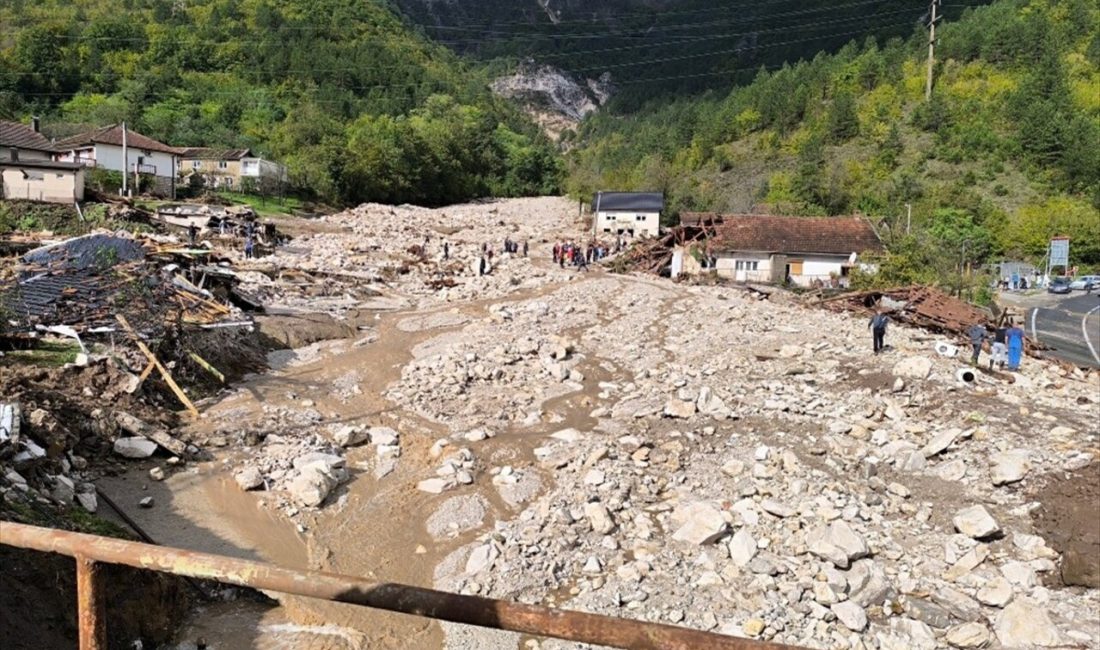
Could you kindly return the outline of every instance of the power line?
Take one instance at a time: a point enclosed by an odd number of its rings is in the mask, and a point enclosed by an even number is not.
[[[825,26],[868,20],[863,16],[823,20],[769,29],[711,35],[704,37],[694,37],[671,41],[658,41],[641,45],[578,51],[539,56],[544,58],[582,57],[597,54],[638,49],[643,49],[648,47],[659,48],[675,45],[697,43],[743,36],[755,36],[779,32],[804,31]],[[775,46],[867,32],[867,28],[826,35],[816,36],[800,41],[789,41],[761,45],[743,46],[735,49],[689,55],[684,57],[663,60],[675,60],[700,57],[737,51],[763,49]],[[277,72],[290,75],[328,73],[344,73],[358,71],[350,66],[337,68],[311,68],[298,70],[282,68]],[[384,66],[371,65],[370,71],[417,69],[415,64],[393,64]],[[238,70],[234,73],[237,77],[246,74],[267,77],[269,73],[257,70]],[[630,67],[650,62],[644,60],[619,64],[607,64],[604,68]],[[208,46],[219,44],[237,44],[232,41],[191,41],[187,43]],[[0,76],[32,76],[40,73],[32,71],[25,72],[0,72]],[[879,30],[909,24],[909,22],[886,25],[877,25],[870,29]],[[880,13],[876,17],[910,13],[911,9]],[[592,71],[600,68],[597,66],[573,71]]]

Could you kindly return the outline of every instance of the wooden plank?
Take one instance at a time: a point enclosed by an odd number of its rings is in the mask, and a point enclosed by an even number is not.
[[[116,319],[126,332],[131,335],[138,347],[155,366],[163,378],[181,402],[193,416],[198,417],[199,413],[197,409],[174,380],[169,372],[159,361],[155,356],[138,336],[123,315],[117,314]]]
[[[190,358],[216,378],[222,383],[225,383],[225,379],[224,375],[196,353],[189,351],[188,354]]]

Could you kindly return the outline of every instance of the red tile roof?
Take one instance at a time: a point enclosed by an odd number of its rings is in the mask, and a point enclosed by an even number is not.
[[[190,147],[180,149],[179,152],[182,158],[189,160],[195,159],[204,160],[239,160],[246,157],[250,157],[251,153],[249,149],[221,149],[205,147]]]
[[[89,146],[95,143],[122,146],[122,125],[112,125],[60,140],[54,144],[58,150],[67,150]],[[126,137],[127,146],[133,148],[167,153],[179,155],[180,149],[164,144],[127,128]]]
[[[16,148],[47,152],[54,152],[54,146],[46,137],[29,126],[20,123],[5,121],[0,121],[0,147],[5,148],[15,147]]]
[[[685,216],[687,220],[708,219],[715,221],[715,236],[711,239],[714,251],[743,251],[789,253],[811,253],[844,255],[869,251],[880,252],[884,250],[883,244],[868,221],[861,217],[805,217],[758,215],[719,215],[708,213],[689,213]]]

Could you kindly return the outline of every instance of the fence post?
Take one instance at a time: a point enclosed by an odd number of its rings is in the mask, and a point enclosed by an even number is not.
[[[76,560],[79,642],[79,650],[107,650],[105,611],[106,598],[102,591],[102,567],[94,561],[78,555]]]

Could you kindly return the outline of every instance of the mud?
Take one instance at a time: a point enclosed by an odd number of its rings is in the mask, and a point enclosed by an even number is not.
[[[1100,587],[1100,463],[1094,462],[1081,470],[1045,476],[1031,497],[1042,505],[1032,514],[1038,534],[1048,540],[1052,547],[1063,555],[1057,582],[1068,586]]]

